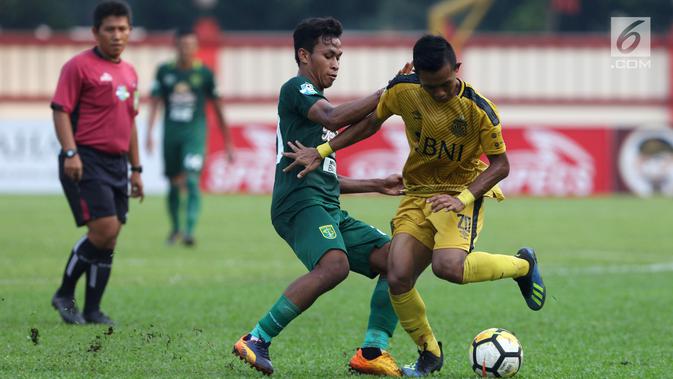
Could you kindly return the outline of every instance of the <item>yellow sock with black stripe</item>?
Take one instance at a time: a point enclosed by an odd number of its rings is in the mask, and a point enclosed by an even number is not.
[[[495,254],[484,252],[470,252],[467,256],[464,262],[463,283],[469,283],[496,280],[504,278],[517,278],[526,275],[529,270],[529,263],[524,259],[509,255]]]
[[[433,333],[426,316],[426,310],[425,305],[420,295],[414,287],[409,292],[398,295],[390,294],[391,302],[396,313],[399,319],[400,324],[421,350],[426,349],[438,357],[442,354],[441,353],[438,343]]]

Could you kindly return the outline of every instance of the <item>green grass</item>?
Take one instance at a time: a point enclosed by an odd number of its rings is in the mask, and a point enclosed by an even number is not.
[[[119,240],[113,273],[102,307],[118,322],[111,335],[101,326],[64,326],[48,301],[58,285],[69,249],[83,231],[76,229],[62,196],[0,196],[0,377],[261,377],[229,354],[233,341],[249,330],[292,280],[304,272],[304,268],[274,231],[269,220],[269,196],[206,196],[198,235],[198,248],[164,247],[168,226],[161,197],[150,197],[141,205],[133,203],[129,221]],[[426,272],[418,283],[437,337],[444,342],[446,358],[440,377],[473,377],[467,363],[467,347],[473,336],[489,327],[504,327],[518,334],[526,355],[519,378],[620,377],[670,377],[673,364],[671,329],[673,310],[673,202],[669,199],[642,200],[628,197],[581,199],[512,199],[500,204],[489,202],[486,206],[486,221],[477,249],[488,251],[512,253],[525,244],[537,248],[550,297],[542,312],[529,312],[512,280],[458,286],[443,282]],[[277,377],[348,377],[346,363],[363,337],[372,282],[354,273],[343,284],[322,298],[275,339],[271,350]],[[385,230],[397,204],[396,198],[372,197],[344,197],[344,206],[352,215]],[[399,327],[390,350],[400,363],[413,361],[417,355],[411,341]],[[29,337],[33,327],[40,332],[37,345]],[[82,302],[82,283],[77,296]]]

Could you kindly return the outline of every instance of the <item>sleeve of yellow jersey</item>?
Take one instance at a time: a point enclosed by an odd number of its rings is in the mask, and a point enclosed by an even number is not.
[[[494,124],[484,110],[478,109],[480,113],[480,142],[483,150],[486,155],[498,155],[506,152],[506,146],[502,134],[500,118],[496,108],[491,102],[487,100],[492,109],[495,114],[495,120],[498,124]]]
[[[388,118],[394,114],[400,114],[399,104],[397,97],[397,92],[394,87],[384,90],[379,100],[376,110],[376,118],[379,120],[384,120]]]

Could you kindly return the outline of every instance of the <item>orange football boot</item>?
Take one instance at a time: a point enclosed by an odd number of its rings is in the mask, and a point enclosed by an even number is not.
[[[401,371],[394,359],[387,351],[382,350],[382,355],[374,359],[370,360],[366,359],[362,354],[362,349],[358,348],[355,354],[351,359],[349,363],[351,370],[361,374],[384,376],[401,377]]]
[[[232,353],[237,356],[242,360],[248,363],[252,367],[266,375],[271,375],[273,372],[273,367],[269,356],[268,347],[271,344],[260,339],[251,340],[251,335],[247,334],[239,339],[235,344],[233,348]]]

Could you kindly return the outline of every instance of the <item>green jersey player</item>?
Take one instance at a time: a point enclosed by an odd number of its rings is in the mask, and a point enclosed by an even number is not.
[[[297,177],[298,170],[286,173],[282,171],[292,160],[282,155],[287,149],[310,144],[318,145],[332,138],[339,128],[358,122],[373,111],[380,96],[380,91],[361,99],[335,107],[328,102],[323,93],[336,79],[341,53],[341,24],[333,18],[314,18],[302,21],[294,30],[295,59],[299,67],[299,74],[281,87],[278,105],[277,157],[271,214],[273,226],[309,271],[289,285],[277,301],[250,332],[238,339],[232,352],[258,370],[270,375],[273,371],[268,349],[271,341],[297,316],[311,306],[318,297],[341,283],[353,271],[371,278],[379,277],[371,299],[371,311],[364,343],[350,361],[350,367],[357,372],[368,374],[399,376],[400,370],[392,357],[385,351],[398,321],[390,302],[385,274],[390,238],[379,230],[350,216],[340,208],[339,193],[376,192],[393,195],[401,194],[402,183],[399,174],[383,179],[357,180],[337,177],[335,156],[330,156],[321,168],[302,178]]]
[[[168,206],[172,227],[167,242],[173,245],[181,236],[186,246],[192,246],[195,242],[193,235],[200,207],[200,192],[199,187],[200,175],[204,160],[206,137],[206,102],[213,102],[218,124],[223,133],[229,160],[233,160],[233,144],[221,109],[217,103],[219,99],[216,91],[214,76],[211,70],[195,57],[198,46],[196,35],[190,31],[179,31],[176,36],[177,60],[163,64],[158,69],[152,89],[148,130],[146,147],[151,154],[154,148],[152,131],[159,104],[164,104],[164,121],[163,152],[165,175],[169,180]],[[183,236],[180,214],[180,196],[183,189],[187,190],[186,223]]]

